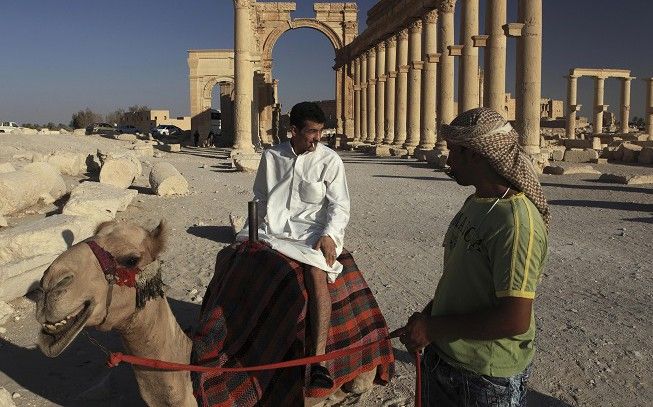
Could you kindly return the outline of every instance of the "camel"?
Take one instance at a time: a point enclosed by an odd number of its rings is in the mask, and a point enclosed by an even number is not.
[[[98,226],[95,236],[71,247],[54,260],[41,279],[42,296],[37,303],[37,319],[41,325],[38,342],[39,347],[46,356],[57,357],[85,327],[93,327],[102,331],[116,330],[121,336],[127,354],[186,364],[191,362],[192,342],[176,321],[160,285],[150,285],[148,296],[139,300],[135,294],[136,288],[120,284],[109,284],[98,256],[94,251],[99,247],[110,254],[119,266],[129,269],[134,267],[146,271],[152,268],[165,245],[166,227],[163,221],[155,228],[150,231],[130,223],[111,221]],[[197,406],[190,375],[186,372],[167,372],[134,367],[135,375],[142,398],[149,406]],[[332,397],[344,397],[343,389],[360,394],[372,388],[375,375],[375,368],[359,375],[340,389],[333,389]],[[160,277],[149,272],[149,280],[160,283]],[[324,400],[307,400],[307,404],[315,404]],[[97,248],[92,250],[93,241]]]

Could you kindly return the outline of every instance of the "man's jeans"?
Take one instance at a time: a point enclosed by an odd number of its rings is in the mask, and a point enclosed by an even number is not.
[[[438,356],[435,350],[430,345],[425,351],[422,360],[422,401],[424,406],[479,407],[518,407],[525,406],[528,379],[531,372],[530,365],[523,371],[509,378],[485,376],[451,366]]]

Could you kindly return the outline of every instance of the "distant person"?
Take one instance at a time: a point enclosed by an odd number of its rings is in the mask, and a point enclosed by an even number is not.
[[[344,233],[350,217],[350,201],[343,163],[338,154],[319,142],[325,122],[325,115],[316,103],[302,102],[293,107],[290,114],[291,139],[268,149],[263,153],[253,187],[254,196],[259,202],[259,238],[281,253],[305,265],[305,280],[307,285],[313,354],[320,355],[325,353],[331,314],[331,299],[327,283],[334,282],[344,267],[336,260],[343,250]],[[324,364],[311,365],[310,379],[312,387],[332,388],[333,384],[332,376]],[[246,227],[238,236],[239,240],[247,239],[248,231]]]
[[[469,196],[450,224],[444,239],[444,260],[443,271],[432,301],[420,312],[414,313],[403,328],[397,330],[401,341],[411,353],[425,348],[422,364],[422,398],[426,406],[520,406],[524,404],[534,351],[535,325],[533,302],[547,255],[549,208],[531,162],[519,145],[517,132],[495,110],[479,108],[462,113],[449,125],[442,126],[441,133],[451,151],[448,160],[452,176],[460,186],[475,186],[475,193]]]

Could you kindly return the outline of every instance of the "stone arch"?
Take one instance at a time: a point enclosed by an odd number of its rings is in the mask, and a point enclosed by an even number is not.
[[[217,76],[213,77],[204,77],[205,80],[202,92],[202,98],[207,99],[212,99],[212,93],[213,89],[216,85],[225,83],[229,83],[233,84],[234,80],[233,76]]]
[[[310,28],[320,32],[328,38],[336,53],[344,47],[343,40],[333,29],[323,22],[312,18],[299,18],[289,22],[288,26],[275,29],[267,36],[264,42],[262,56],[263,60],[272,60],[272,51],[279,38],[286,32],[294,29],[305,28]]]

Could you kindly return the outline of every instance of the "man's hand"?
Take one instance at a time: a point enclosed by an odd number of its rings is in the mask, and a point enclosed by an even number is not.
[[[315,245],[313,249],[322,251],[328,266],[331,267],[334,263],[336,259],[336,247],[335,243],[331,237],[327,235],[320,237],[320,238]]]
[[[409,319],[405,327],[394,330],[391,334],[399,335],[400,340],[411,354],[421,350],[426,346],[432,342],[428,335],[429,324],[430,318],[427,314],[415,312]]]

